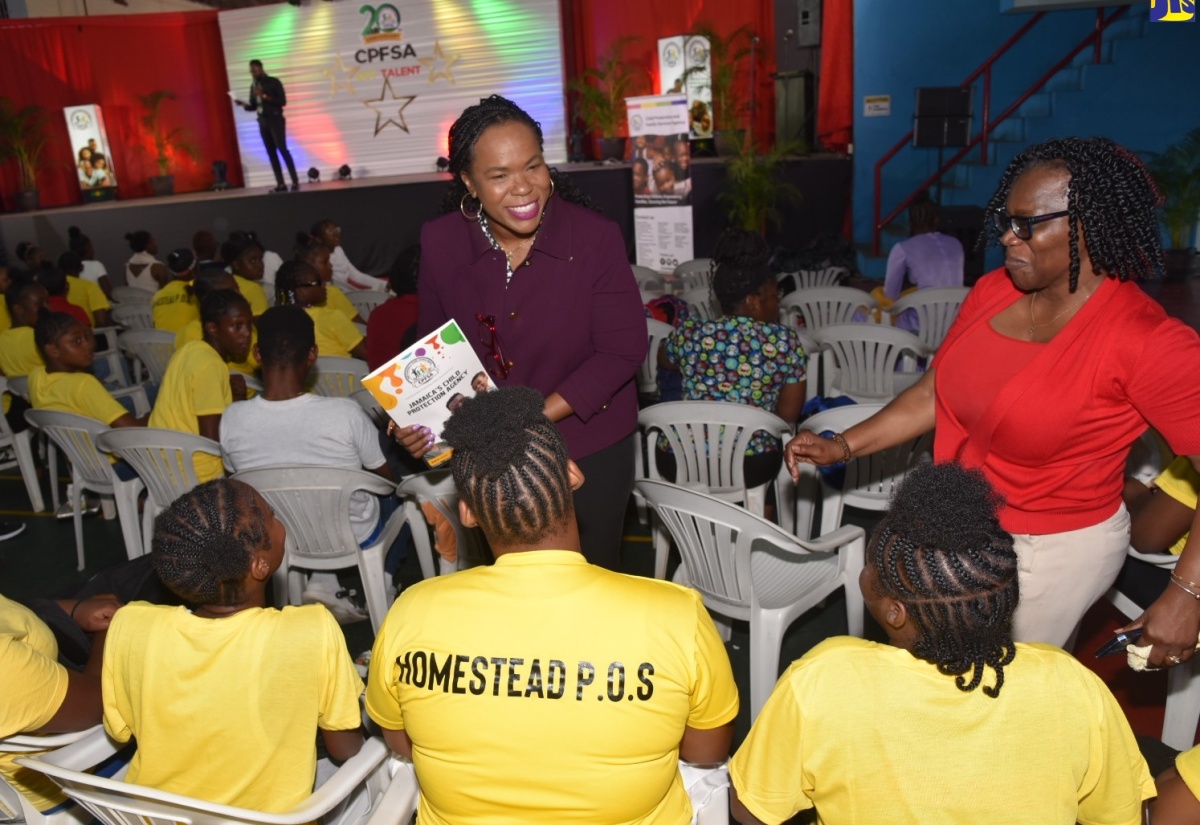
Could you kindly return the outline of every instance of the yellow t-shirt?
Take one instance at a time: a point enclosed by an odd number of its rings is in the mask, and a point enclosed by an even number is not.
[[[326,285],[326,298],[325,307],[339,312],[352,322],[358,313],[354,306],[348,299],[346,295],[341,288],[331,282]]]
[[[120,609],[113,620],[106,639],[102,677],[105,728],[120,743],[136,737],[139,746],[130,764],[127,781],[212,802],[267,812],[283,812],[311,795],[315,776],[317,728],[352,731],[362,724],[358,699],[363,687],[338,624],[323,606],[246,609],[222,619],[199,618],[184,608],[135,602]]]
[[[36,366],[44,366],[44,362],[35,344],[33,327],[29,326],[11,328],[0,333],[0,369],[8,378],[27,376]]]
[[[352,322],[337,310],[321,306],[313,306],[305,309],[314,322],[316,342],[319,356],[352,357],[351,352],[364,338]]]
[[[152,300],[152,312],[153,322],[156,329],[172,332],[177,332],[191,321],[199,322],[200,314],[198,302],[193,297],[190,290],[190,281],[173,280],[156,292]]]
[[[1155,478],[1154,483],[1164,493],[1189,508],[1196,509],[1200,490],[1200,475],[1197,474],[1188,457],[1182,456],[1176,458]],[[1168,552],[1178,555],[1182,552],[1190,533],[1185,533],[1170,547]]]
[[[36,409],[45,409],[71,413],[95,419],[107,425],[130,412],[113,397],[98,379],[89,373],[48,372],[45,367],[36,367],[29,375],[29,388],[31,405]]]
[[[240,372],[244,374],[254,376],[261,366],[259,362],[254,355],[254,345],[258,342],[256,326],[252,328],[251,345],[246,358],[239,362],[230,362],[228,366],[231,371]],[[188,342],[203,340],[203,332],[200,320],[198,318],[187,323],[176,332],[175,345],[177,351]]]
[[[692,810],[678,770],[678,747],[686,726],[711,730],[735,718],[739,699],[726,651],[697,592],[670,583],[615,573],[587,564],[580,553],[546,550],[502,555],[495,564],[425,581],[406,590],[387,615],[374,644],[366,701],[367,713],[384,728],[405,730],[414,743],[414,764],[421,787],[419,824],[517,821],[532,823],[677,823],[689,820]]]
[[[4,332],[12,327],[12,323],[11,316],[8,309],[7,301],[0,297],[0,333]]]
[[[85,311],[90,324],[94,325],[94,316],[96,312],[110,309],[111,305],[106,295],[98,284],[75,276],[67,276],[68,287],[67,300]]]
[[[213,347],[203,341],[193,341],[176,350],[169,361],[148,423],[150,427],[168,429],[199,435],[198,416],[219,415],[232,403],[228,367]],[[202,483],[224,475],[221,457],[198,453],[195,457],[195,468],[198,480]]]
[[[1192,793],[1200,799],[1200,745],[1178,754],[1175,763],[1175,767],[1181,778]]]
[[[256,318],[265,312],[268,307],[265,291],[259,283],[235,274],[234,277],[240,293],[250,305],[252,315]]]
[[[1013,825],[1140,824],[1142,800],[1155,796],[1155,787],[1124,715],[1108,688],[1079,662],[1059,648],[1041,644],[1018,644],[1014,661],[1004,668],[1005,681],[997,698],[957,689],[954,679],[902,649],[855,638],[837,637],[820,644],[786,670],[729,767],[740,800],[763,822],[779,823],[815,805],[821,823],[867,825],[902,822],[974,823],[991,818]],[[985,668],[984,685],[994,683],[994,671]]]
[[[3,676],[3,699],[0,703],[0,738],[38,729],[50,721],[65,701],[68,687],[68,673],[57,661],[58,652],[56,640],[50,629],[29,609],[0,595],[0,672]],[[40,774],[13,764],[14,759],[21,754],[0,754],[0,773],[38,809],[44,811],[61,802],[63,798],[56,785]]]

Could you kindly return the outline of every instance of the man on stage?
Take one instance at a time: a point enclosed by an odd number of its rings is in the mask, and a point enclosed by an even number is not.
[[[287,103],[285,90],[281,81],[266,74],[261,61],[252,59],[249,65],[253,81],[250,91],[250,102],[234,99],[236,103],[248,111],[256,111],[261,136],[269,157],[277,184],[273,192],[287,192],[278,156],[282,154],[292,181],[291,191],[299,190],[299,183],[293,159],[287,147],[283,109]]]

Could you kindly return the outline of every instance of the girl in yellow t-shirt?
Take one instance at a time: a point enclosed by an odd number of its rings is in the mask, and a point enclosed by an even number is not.
[[[130,764],[127,781],[212,802],[268,812],[283,812],[310,796],[317,758],[314,733],[319,729],[329,756],[340,761],[357,754],[363,743],[358,697],[363,688],[337,623],[322,605],[268,608],[265,587],[283,560],[286,531],[271,507],[252,486],[219,478],[182,495],[156,520],[152,559],[162,582],[192,609],[134,602],[119,610],[108,631],[102,679],[105,728],[117,742],[137,738],[138,748]]]
[[[195,274],[195,255],[188,249],[182,248],[174,251],[167,256],[167,266],[172,274],[172,279],[154,294],[151,305],[154,325],[155,329],[172,332],[177,332],[192,321],[199,321],[199,301],[194,295],[191,284]],[[230,275],[229,280],[234,281]]]
[[[218,264],[214,265],[210,264],[200,269],[191,283],[192,294],[198,308],[206,295],[217,290],[227,290],[240,293],[237,279]],[[260,364],[254,354],[254,345],[257,341],[256,326],[251,332],[251,346],[244,358],[229,363],[229,370],[253,376],[258,372]],[[203,330],[197,310],[197,317],[183,326],[176,332],[175,346],[176,352],[186,344],[203,338]]]
[[[249,303],[254,317],[260,316],[269,306],[261,283],[264,273],[263,248],[259,242],[244,233],[236,232],[221,246],[221,255],[236,279],[238,286],[238,290]]]
[[[301,306],[314,321],[318,354],[322,356],[352,357],[366,361],[365,338],[355,325],[341,313],[326,306],[327,289],[319,273],[312,265],[302,261],[289,261],[282,265],[276,275],[277,304]]]
[[[306,262],[315,268],[326,287],[326,307],[340,312],[354,323],[365,323],[340,286],[333,283],[333,269],[330,256],[332,251],[327,246],[307,233],[301,231],[297,236],[297,243],[294,256],[295,260]]]

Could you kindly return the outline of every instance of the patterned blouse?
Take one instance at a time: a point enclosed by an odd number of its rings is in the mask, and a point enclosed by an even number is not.
[[[800,383],[806,379],[806,355],[790,329],[780,324],[764,323],[742,316],[728,316],[712,320],[690,318],[677,327],[665,344],[668,359],[679,366],[683,381],[683,397],[688,400],[707,400],[733,402],[758,407],[774,414],[780,392],[785,384]],[[746,455],[777,451],[781,448],[778,439],[763,432],[752,435]]]

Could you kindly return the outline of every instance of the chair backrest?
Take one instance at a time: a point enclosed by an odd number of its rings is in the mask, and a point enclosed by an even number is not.
[[[776,416],[756,407],[730,402],[688,400],[656,404],[640,411],[638,421],[651,446],[647,471],[650,478],[659,477],[653,453],[654,437],[660,433],[665,437],[674,455],[676,464],[676,483],[685,486],[702,488],[714,495],[731,500],[745,501],[746,490],[743,465],[747,446],[754,432],[764,431],[775,437],[783,437],[791,433],[791,426]]]
[[[325,559],[358,554],[359,548],[350,520],[350,499],[352,493],[360,490],[376,495],[389,495],[395,492],[395,484],[365,470],[297,465],[282,465],[238,472],[232,478],[246,483],[256,488],[271,505],[286,528],[290,564],[304,567],[303,559]]]
[[[329,397],[349,397],[356,391],[362,389],[361,379],[371,372],[366,362],[359,359],[330,356],[318,356],[313,372],[313,393]]]
[[[673,274],[679,281],[682,289],[686,291],[692,289],[711,286],[713,275],[713,263],[711,258],[697,258],[680,264],[674,269]]]
[[[663,274],[649,267],[633,264],[631,268],[636,282],[641,286],[648,282],[654,282],[661,283],[663,279]]]
[[[687,303],[696,317],[707,320],[720,317],[721,313],[713,294],[710,285],[704,285],[687,290],[680,295],[680,299]]]
[[[856,313],[862,311],[870,320],[872,311],[878,308],[877,302],[868,293],[849,287],[831,286],[797,290],[781,299],[780,322],[794,328],[803,328],[811,335],[829,325],[852,323]]]
[[[125,305],[138,304],[143,304],[148,306],[152,303],[153,297],[153,293],[137,287],[127,286],[113,286],[112,293],[112,302]]]
[[[117,454],[133,467],[145,485],[154,505],[163,510],[176,499],[196,487],[199,483],[195,472],[193,457],[197,452],[221,457],[220,445],[216,442],[197,435],[159,428],[126,427],[107,431],[96,438],[96,444],[102,450]]]
[[[1154,478],[1164,469],[1166,464],[1160,444],[1160,439],[1152,429],[1146,429],[1132,445],[1126,460],[1125,476],[1136,478],[1147,483]]]
[[[28,376],[15,376],[7,378],[7,391],[19,397],[28,403],[30,399]]]
[[[112,318],[117,325],[126,330],[150,330],[154,329],[151,307],[149,303],[127,303],[114,305],[112,309]]]
[[[902,297],[887,310],[894,319],[908,309],[916,312],[918,323],[917,334],[930,350],[935,351],[940,345],[970,291],[968,287],[923,288]]]
[[[2,776],[0,776],[0,822],[23,821],[28,825],[73,825],[80,821],[68,812],[44,815],[32,807],[32,803]],[[19,734],[0,739],[0,754],[41,754],[62,748],[94,734],[103,733],[102,725],[76,732],[46,735],[29,735]],[[98,756],[97,761],[112,755],[114,748]]]
[[[644,306],[652,301],[664,296],[666,293],[665,287],[648,289],[643,287],[639,289],[640,300]]]
[[[657,395],[658,391],[657,379],[658,363],[658,354],[661,345],[673,331],[672,325],[653,319],[647,318],[648,342],[648,350],[646,358],[638,370],[638,392],[644,395]]]
[[[385,302],[391,297],[388,293],[374,290],[346,290],[346,297],[364,321],[368,320],[373,309]]]
[[[844,480],[840,492],[826,486],[826,495],[840,495],[845,503],[859,508],[880,511],[886,510],[893,490],[914,467],[923,462],[932,460],[933,431],[866,456],[855,456],[846,464]],[[829,431],[842,432],[864,421],[884,408],[882,404],[857,404],[829,409],[811,416],[802,423],[802,428],[818,433]],[[811,465],[801,465],[802,472],[817,472]],[[821,529],[828,531],[839,525],[823,523]]]
[[[93,489],[111,485],[113,477],[110,468],[111,464],[107,455],[102,453],[97,446],[97,439],[111,429],[96,419],[70,413],[48,410],[27,410],[24,415],[30,425],[47,434],[67,456],[75,473]]]
[[[847,395],[859,401],[889,400],[895,396],[896,363],[904,356],[919,357],[929,354],[927,348],[915,335],[898,329],[870,324],[841,324],[818,329],[812,337],[823,349],[830,351],[837,374],[833,381],[826,380],[825,394]]]
[[[457,552],[456,569],[485,565],[492,561],[491,552],[480,529],[463,527],[459,517],[458,508],[459,497],[450,470],[439,469],[408,476],[397,485],[397,495],[404,500],[406,518],[413,529],[413,536],[424,578],[432,578],[441,566],[434,562],[435,554],[429,539],[428,529],[421,529],[419,525],[429,526],[422,509],[423,504],[432,505],[449,523],[455,535]]]
[[[350,395],[369,416],[375,425],[381,429],[387,426],[389,418],[382,406],[374,396],[367,389],[358,389]]]
[[[846,268],[830,266],[814,270],[799,270],[788,273],[781,273],[777,274],[777,280],[782,282],[789,277],[793,280],[796,289],[809,289],[823,287],[837,286],[843,283],[849,276],[849,272]]]
[[[644,479],[635,482],[635,487],[646,499],[670,534],[682,558],[691,586],[700,591],[706,603],[718,612],[736,618],[749,619],[755,587],[769,586],[785,568],[804,560],[795,554],[814,560],[828,560],[837,548],[798,539],[775,525],[743,508],[712,496],[660,480]]]
[[[118,341],[121,348],[135,357],[146,367],[153,383],[161,384],[168,363],[175,350],[175,333],[154,329],[132,329],[119,335]]]

